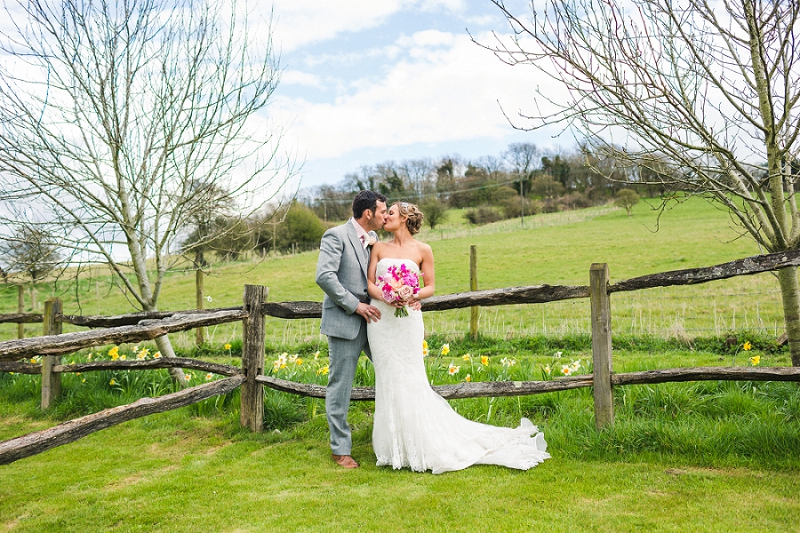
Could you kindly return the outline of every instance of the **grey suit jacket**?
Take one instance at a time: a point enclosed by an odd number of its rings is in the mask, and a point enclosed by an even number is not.
[[[354,312],[360,302],[370,303],[367,288],[367,272],[370,248],[364,249],[351,222],[327,230],[321,240],[319,256],[316,273],[316,282],[325,293],[320,330],[322,334],[347,339],[355,339],[365,319]],[[371,236],[375,237],[375,232],[370,232]]]

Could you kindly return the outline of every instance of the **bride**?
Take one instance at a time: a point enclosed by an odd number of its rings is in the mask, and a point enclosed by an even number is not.
[[[430,246],[414,239],[422,224],[423,215],[415,205],[399,201],[390,207],[384,229],[394,235],[390,241],[376,243],[372,250],[368,271],[369,291],[373,304],[381,310],[381,319],[368,323],[368,336],[376,378],[376,390],[373,441],[378,466],[390,465],[396,469],[408,467],[415,471],[431,470],[435,474],[462,469],[475,464],[492,464],[521,469],[531,468],[549,457],[543,435],[528,419],[523,418],[519,427],[514,429],[482,424],[465,419],[455,412],[447,401],[433,391],[429,384],[423,360],[424,328],[419,300],[432,296],[435,288],[434,257]],[[376,279],[384,275],[391,265],[404,266],[415,272],[421,272],[422,287],[418,293],[405,302],[386,303],[382,290],[376,284]],[[394,311],[407,305],[408,316],[396,316]]]

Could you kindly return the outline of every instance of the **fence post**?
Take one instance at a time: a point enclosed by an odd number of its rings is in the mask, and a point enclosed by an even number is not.
[[[477,254],[476,245],[470,245],[470,291],[477,291],[478,287],[477,274]],[[478,333],[479,306],[471,306],[470,327],[470,335],[473,340],[477,339]]]
[[[49,409],[52,405],[56,397],[60,395],[61,391],[61,374],[53,372],[53,368],[61,362],[61,356],[44,356],[42,359],[41,370],[41,405],[42,409]],[[52,335],[57,335],[62,333],[62,322],[56,316],[62,314],[63,308],[60,298],[50,298],[45,302],[43,318],[43,335],[47,336]]]
[[[196,290],[196,308],[200,310],[204,309],[204,274],[201,266],[197,265],[195,280]],[[196,338],[195,339],[196,346],[202,346],[205,342],[205,327],[198,327],[195,331]]]
[[[24,287],[21,283],[18,287],[18,313],[23,315],[24,311]],[[18,339],[24,339],[24,323],[19,321],[18,326],[17,335]]]
[[[241,388],[240,424],[254,432],[263,432],[263,413],[264,409],[263,386],[255,380],[256,376],[263,374],[265,354],[265,316],[262,311],[262,304],[267,301],[268,287],[252,285],[245,285],[243,307],[249,314],[243,323],[242,370],[246,378]]]
[[[590,269],[590,289],[593,363],[593,389],[596,427],[600,429],[613,423],[614,414],[613,395],[611,380],[612,369],[612,347],[610,301],[607,289],[609,278],[608,264],[602,263],[593,263]]]

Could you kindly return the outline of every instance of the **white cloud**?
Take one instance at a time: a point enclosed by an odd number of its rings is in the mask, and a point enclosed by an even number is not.
[[[399,61],[388,67],[386,75],[371,83],[364,79],[355,82],[350,92],[339,96],[334,102],[312,103],[302,99],[277,98],[276,105],[290,116],[297,117],[288,133],[310,159],[334,157],[365,147],[393,147],[418,143],[435,143],[484,137],[503,137],[512,129],[501,111],[498,101],[514,115],[517,109],[533,111],[536,86],[545,79],[534,68],[507,66],[490,53],[471,42],[469,37],[433,31],[424,31],[399,39],[394,45],[402,50]],[[558,87],[543,88],[552,95]]]
[[[324,86],[319,77],[313,74],[295,70],[282,71],[280,78],[280,83],[283,85],[299,85],[309,87],[315,87],[319,88]]]
[[[342,0],[323,2],[319,0],[274,0],[274,11],[276,22],[274,26],[274,42],[279,49],[290,51],[311,43],[329,40],[344,32],[354,33],[381,25],[390,16],[402,11],[416,9],[427,11],[434,11],[443,9],[454,12],[464,11],[466,0]]]

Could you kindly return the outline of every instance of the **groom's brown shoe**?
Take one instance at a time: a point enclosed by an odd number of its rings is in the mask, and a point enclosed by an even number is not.
[[[349,455],[338,455],[332,454],[333,460],[340,466],[344,468],[351,469],[358,468],[359,464]]]

